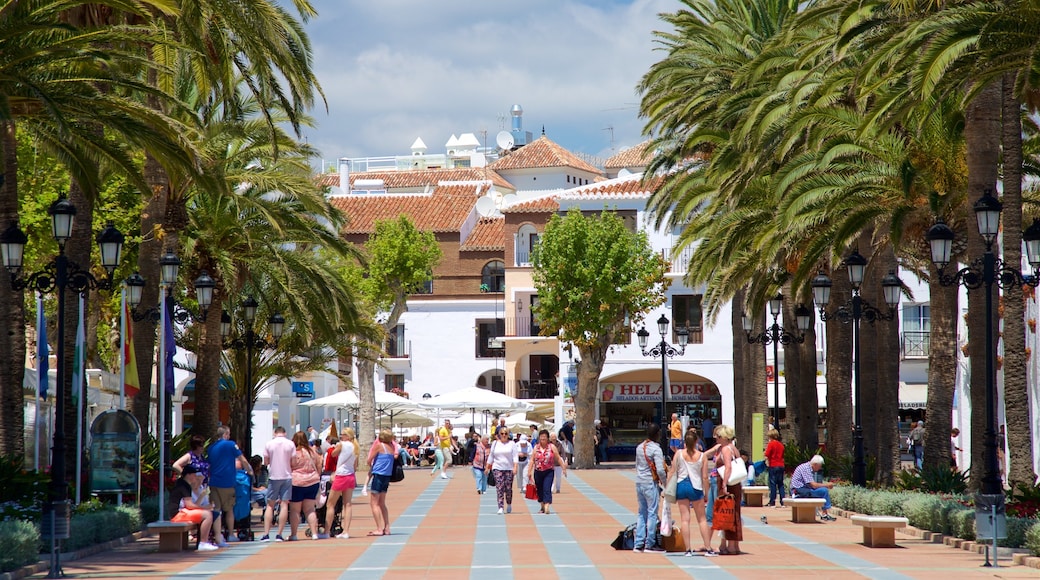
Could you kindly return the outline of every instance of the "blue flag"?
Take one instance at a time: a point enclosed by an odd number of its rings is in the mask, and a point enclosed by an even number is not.
[[[47,342],[46,323],[42,297],[38,297],[37,302],[37,353],[38,391],[41,398],[46,400],[48,395],[49,349]]]
[[[173,394],[175,390],[174,375],[174,357],[176,353],[176,346],[172,320],[173,302],[164,296],[163,305],[164,311],[164,340],[165,344],[164,377],[165,388],[168,393]]]
[[[79,297],[79,304],[78,321],[75,340],[75,351],[73,364],[72,385],[72,398],[74,403],[77,403],[83,392],[85,375],[85,330],[84,309],[85,297],[81,294]]]

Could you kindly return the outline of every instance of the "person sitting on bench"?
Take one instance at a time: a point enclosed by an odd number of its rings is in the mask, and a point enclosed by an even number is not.
[[[821,514],[821,519],[827,521],[836,521],[834,517],[828,514],[831,506],[830,495],[830,489],[834,487],[834,482],[823,482],[820,472],[824,463],[823,457],[815,454],[809,461],[798,466],[793,473],[790,484],[793,496],[797,498],[822,498],[825,502]]]
[[[208,541],[213,521],[213,513],[203,498],[208,495],[208,488],[202,486],[203,476],[194,465],[187,464],[183,467],[181,475],[169,491],[168,513],[176,513],[169,521],[176,522],[192,523],[198,525],[199,540],[198,545],[198,551],[213,551],[219,549],[216,545]]]

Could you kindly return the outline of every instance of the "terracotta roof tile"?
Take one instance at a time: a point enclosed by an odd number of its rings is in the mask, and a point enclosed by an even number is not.
[[[652,153],[649,149],[650,140],[647,140],[637,145],[625,149],[611,157],[605,162],[604,167],[610,169],[615,169],[635,167],[646,167],[652,159]]]
[[[515,169],[568,167],[595,174],[601,174],[601,170],[582,160],[572,153],[543,135],[531,143],[516,150],[490,164],[489,168],[496,171]]]
[[[372,233],[376,221],[393,219],[403,214],[409,216],[419,230],[438,232],[458,232],[472,211],[477,199],[487,192],[488,185],[448,185],[436,187],[431,194],[370,194],[337,196],[329,199],[333,206],[343,211],[348,221],[343,230],[344,234]]]
[[[629,198],[647,198],[660,186],[662,180],[661,176],[653,176],[645,184],[641,173],[586,185],[563,191],[558,195],[558,199],[606,199]]]
[[[460,251],[500,251],[505,249],[504,240],[504,218],[500,217],[494,218],[485,217],[480,218],[476,226],[461,246]]]
[[[417,188],[429,185],[436,185],[441,182],[490,181],[498,188],[502,190],[515,191],[515,187],[493,170],[489,168],[459,168],[455,169],[436,169],[372,172],[352,172],[349,177],[352,185],[356,179],[372,180],[381,179],[388,190],[399,188]],[[328,173],[317,176],[319,185],[334,187],[340,186],[338,173]]]
[[[558,211],[560,207],[555,197],[545,197],[537,199],[520,202],[502,210],[503,213],[552,213]]]

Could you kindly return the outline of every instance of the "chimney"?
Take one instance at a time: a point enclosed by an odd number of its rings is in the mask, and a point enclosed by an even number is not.
[[[350,170],[350,159],[345,157],[338,160],[339,169],[340,187],[343,194],[350,194],[350,184],[349,180]]]

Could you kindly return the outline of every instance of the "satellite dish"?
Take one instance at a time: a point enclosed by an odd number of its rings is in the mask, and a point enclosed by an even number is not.
[[[516,203],[518,198],[517,194],[510,193],[503,196],[502,201],[502,207],[510,207]]]
[[[510,132],[502,130],[498,133],[496,137],[496,143],[499,148],[503,150],[511,150],[514,145],[514,141],[513,137]]]
[[[626,177],[632,175],[632,172],[626,168],[621,168],[618,173],[618,177]]]
[[[476,209],[479,215],[483,217],[488,217],[495,213],[496,209],[496,205],[494,200],[487,196],[485,196],[478,199],[476,203]]]

